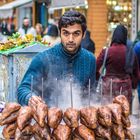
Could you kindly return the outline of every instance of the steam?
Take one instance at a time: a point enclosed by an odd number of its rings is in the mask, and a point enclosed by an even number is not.
[[[66,70],[62,70],[60,65],[62,60],[58,57],[54,56],[53,58],[52,54],[50,57],[45,58],[44,63],[48,63],[45,65],[49,66],[45,69],[47,69],[47,75],[42,75],[45,77],[40,77],[37,75],[33,77],[33,81],[31,83],[31,90],[33,90],[33,93],[43,98],[43,99],[49,107],[58,107],[62,109],[62,110],[66,110],[67,108],[72,107],[78,109],[89,106],[89,104],[92,106],[99,106],[100,102],[98,96],[100,95],[95,94],[95,90],[89,90],[89,88],[83,91],[80,84],[76,81],[72,74],[71,68],[71,64]],[[93,87],[92,83],[88,82],[91,80],[89,79],[87,79],[88,84],[89,83],[89,87]],[[55,62],[53,64],[48,62]],[[49,59],[53,59],[49,61],[48,61]],[[55,61],[53,60],[57,59],[57,61]],[[72,85],[72,88],[69,87]]]

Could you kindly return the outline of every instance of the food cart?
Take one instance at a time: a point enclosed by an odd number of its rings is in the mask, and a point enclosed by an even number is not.
[[[1,67],[0,72],[0,88],[1,96],[0,100],[3,101],[8,102],[12,102],[17,101],[16,90],[22,78],[30,63],[30,62],[34,55],[38,54],[37,53],[45,50],[49,48],[48,47],[40,43],[34,43],[26,47],[20,48],[9,51],[6,51],[0,55],[0,63]]]

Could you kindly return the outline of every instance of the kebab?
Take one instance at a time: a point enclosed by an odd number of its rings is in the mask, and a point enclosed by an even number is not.
[[[23,106],[25,107],[21,107],[21,110],[20,108],[19,113],[17,119],[17,123],[18,127],[20,130],[21,132],[25,127],[26,125],[30,124],[30,122],[32,118],[32,111],[31,107],[27,106]]]
[[[122,123],[124,128],[127,128],[131,126],[131,124],[129,116],[127,117],[126,117],[122,115]]]
[[[15,140],[30,140],[33,136],[32,126],[31,125],[27,125],[22,131],[18,128],[16,129],[15,136]]]
[[[115,103],[107,105],[111,110],[112,116],[112,120],[114,123],[119,125],[123,123],[121,121],[122,113],[122,109],[120,105]]]
[[[112,116],[110,108],[107,106],[101,106],[103,107],[99,107],[98,110],[98,120],[99,124],[103,125],[105,127],[111,127],[112,125]]]
[[[85,126],[83,125],[81,125],[75,129],[73,133],[73,140],[95,140],[95,135],[93,130],[91,130]]]
[[[39,127],[41,126],[37,123],[36,122],[33,126],[33,131],[35,140],[39,140],[37,139],[44,140],[51,140],[51,132],[49,127],[45,124],[45,126],[43,127]]]
[[[8,140],[11,138],[14,138],[15,132],[17,127],[17,123],[14,122],[14,123],[9,124],[3,128],[2,134],[5,139]]]
[[[106,140],[112,140],[111,135],[111,129],[109,128],[105,128],[100,125],[98,125],[98,126],[95,130],[96,137],[98,138],[102,138]]]
[[[71,131],[72,133],[71,129],[71,127],[70,129],[67,125],[61,124],[60,123],[56,129],[54,129],[52,136],[53,134],[53,140],[71,140]]]
[[[87,107],[80,109],[80,120],[82,124],[92,129],[95,129],[97,126],[97,109],[95,107],[89,106],[91,107]]]
[[[113,99],[113,103],[117,103],[117,104],[121,105],[122,109],[122,114],[126,117],[128,117],[130,113],[130,107],[129,103],[127,99],[124,95],[120,95],[118,96]]]
[[[66,111],[64,112],[64,116],[63,117],[64,121],[69,127],[74,128],[78,127],[79,126],[79,122],[78,122],[80,118],[80,111],[76,110],[78,109],[71,108],[70,108],[66,109]]]
[[[18,110],[22,107],[17,103],[7,103],[5,106],[5,107],[1,114],[0,119],[0,125],[3,125],[14,122],[16,119],[18,114]]]
[[[125,135],[124,130],[122,125],[118,125],[114,124],[112,127],[113,133],[116,137],[116,139],[123,140],[125,140]]]
[[[125,138],[129,140],[134,140],[135,138],[134,139],[134,134],[128,129],[124,129]]]
[[[33,108],[33,116],[36,121],[37,123],[38,121],[38,124],[42,127],[46,126],[45,125],[45,120],[47,116],[48,112],[48,108],[46,104],[42,102],[41,102],[37,104],[36,109],[35,111]]]

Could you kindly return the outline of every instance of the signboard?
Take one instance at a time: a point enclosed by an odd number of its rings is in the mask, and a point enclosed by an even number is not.
[[[51,4],[51,8],[55,8],[64,7],[76,6],[80,6],[85,5],[85,0],[52,0]]]

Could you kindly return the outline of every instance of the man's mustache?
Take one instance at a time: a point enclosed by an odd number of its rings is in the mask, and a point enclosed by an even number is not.
[[[69,43],[65,45],[71,46],[72,45],[77,45],[74,43]]]

